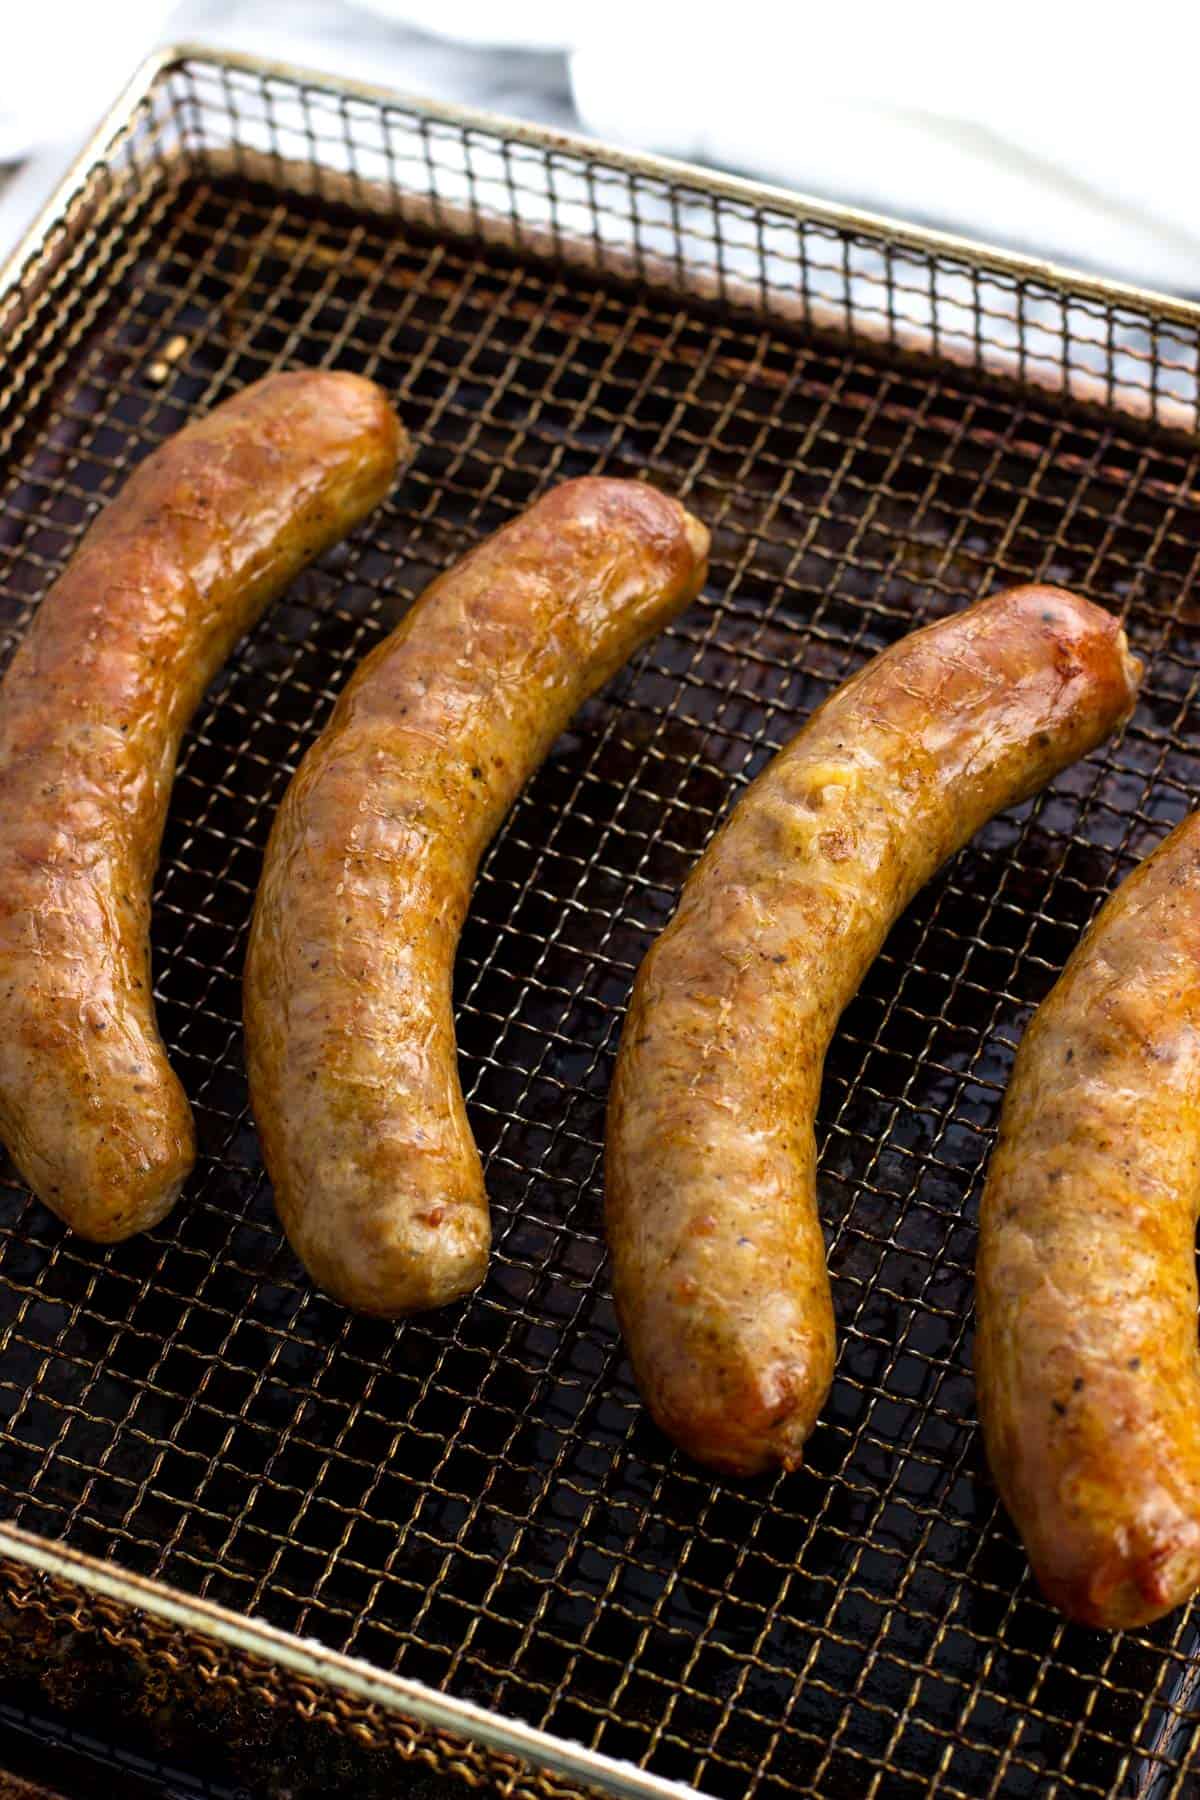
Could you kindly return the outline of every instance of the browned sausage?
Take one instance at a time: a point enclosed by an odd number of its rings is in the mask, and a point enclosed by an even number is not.
[[[734,1474],[797,1464],[833,1377],[834,1320],[816,1197],[814,1120],[825,1053],[837,1021],[902,909],[942,863],[997,810],[1023,799],[1110,732],[1131,707],[1137,672],[1116,622],[1098,608],[1061,590],[1026,586],[997,596],[901,640],[836,692],[749,788],[685,885],[677,913],[642,964],[625,1025],[610,1099],[607,1164],[607,1221],[617,1311],[640,1390],[659,1425],[692,1457]]]
[[[64,573],[43,600],[0,690],[0,1133],[24,1177],[42,1200],[81,1234],[98,1241],[117,1240],[157,1222],[170,1209],[194,1160],[194,1131],[186,1096],[169,1066],[155,1022],[149,963],[150,893],[180,738],[203,691],[237,640],[307,561],[352,527],[387,492],[406,442],[381,390],[354,375],[316,371],[267,377],[177,434],[149,455],[88,531]]]
[[[453,960],[479,857],[521,788],[577,707],[646,639],[693,599],[704,581],[708,535],[676,502],[637,482],[584,478],[557,487],[431,586],[398,629],[359,668],[286,794],[272,832],[257,900],[246,973],[245,1014],[252,1101],[281,1219],[296,1253],[319,1284],[358,1310],[393,1316],[442,1304],[477,1286],[486,1270],[490,1225],[480,1161],[468,1124],[458,1077],[451,1002]]]
[[[1112,1630],[1144,1623],[1181,1604],[1200,1586],[1200,1402],[1195,1235],[1200,1192],[1200,815],[1192,815],[1110,897],[1025,1033],[1010,1081],[982,1205],[978,1266],[976,1368],[980,1416],[992,1471],[1044,1591],[1069,1617]]]

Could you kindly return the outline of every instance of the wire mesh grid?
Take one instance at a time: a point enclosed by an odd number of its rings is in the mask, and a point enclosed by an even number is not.
[[[154,961],[160,1025],[196,1108],[203,1156],[183,1202],[163,1227],[108,1252],[75,1241],[8,1176],[0,1188],[0,1492],[7,1515],[29,1529],[717,1795],[1185,1794],[1196,1733],[1193,1614],[1114,1638],[1067,1626],[1038,1598],[982,1463],[970,1372],[972,1272],[979,1186],[1016,1040],[1105,891],[1188,810],[1196,789],[1198,458],[1189,445],[1128,416],[1194,400],[1196,327],[1082,287],[1082,297],[920,244],[761,207],[757,235],[735,237],[715,194],[529,133],[505,134],[193,54],[166,65],[80,186],[45,279],[27,278],[0,388],[0,622],[10,647],[90,519],[140,457],[185,420],[271,368],[322,362],[383,381],[419,447],[412,472],[366,527],[299,581],[240,649],[201,707],[180,762],[155,898]],[[621,1019],[637,964],[729,802],[836,683],[912,626],[1003,584],[1035,577],[1065,583],[1121,612],[1149,671],[1126,734],[978,836],[907,912],[841,1024],[822,1096],[820,1193],[841,1336],[837,1380],[801,1472],[741,1483],[712,1478],[676,1455],[642,1415],[614,1324],[601,1232],[603,1108]],[[239,979],[253,892],[274,807],[350,670],[437,572],[558,479],[596,471],[647,478],[685,497],[715,532],[707,595],[580,715],[521,798],[482,868],[457,967],[456,1004],[463,1079],[492,1197],[496,1242],[487,1285],[467,1303],[398,1325],[353,1318],[311,1289],[280,1239],[245,1097]],[[720,304],[694,273],[703,245],[749,304]],[[637,281],[608,268],[609,220],[619,209]],[[529,252],[529,215],[561,236],[557,261]],[[1108,396],[1103,410],[1067,403],[1080,370]],[[894,354],[916,317],[933,360]],[[977,368],[962,367],[947,341],[964,317]],[[806,329],[836,301],[850,335]],[[1022,382],[988,376],[1016,342]]]

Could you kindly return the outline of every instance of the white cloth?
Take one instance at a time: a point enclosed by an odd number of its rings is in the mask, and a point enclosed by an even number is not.
[[[1200,39],[1200,13],[1150,0],[1120,11],[1101,0],[1006,0],[1002,8],[978,9],[954,0],[864,0],[838,6],[804,7],[737,0],[719,29],[680,30],[674,8],[645,7],[632,57],[626,35],[614,28],[582,42],[571,59],[574,99],[587,129],[606,139],[744,171],[806,191],[1117,275],[1144,285],[1200,292],[1200,212],[1195,199],[1193,114],[1185,90]]]

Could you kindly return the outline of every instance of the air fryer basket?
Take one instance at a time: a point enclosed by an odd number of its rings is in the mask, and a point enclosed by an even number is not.
[[[1198,465],[1194,445],[1200,310],[982,248],[686,168],[198,48],[178,48],[143,69],[22,249],[0,298],[0,626],[10,647],[92,516],[141,456],[196,412],[275,367],[325,363],[370,373],[391,391],[419,449],[413,469],[381,511],[270,612],[211,690],[185,743],[155,897],[155,986],[163,1033],[196,1106],[203,1156],[183,1202],[156,1232],[105,1251],[71,1238],[6,1172],[0,1210],[0,1630],[7,1656],[124,1646],[150,1683],[231,1694],[247,1743],[274,1710],[521,1794],[584,1786],[648,1796],[674,1780],[713,1796],[1184,1794],[1195,1735],[1194,1614],[1112,1638],[1066,1625],[1039,1598],[982,1462],[970,1371],[975,1207],[1015,1041],[1102,897],[1190,806],[1196,789]],[[822,1098],[820,1195],[841,1330],[837,1381],[800,1473],[742,1483],[713,1478],[674,1453],[641,1411],[614,1323],[601,1229],[603,1111],[617,1035],[635,968],[710,832],[742,787],[835,684],[902,633],[1002,584],[1035,577],[1066,583],[1119,612],[1149,669],[1127,732],[978,836],[906,913],[836,1035]],[[559,479],[592,471],[646,478],[683,496],[715,533],[707,595],[582,713],[525,792],[485,861],[463,942],[455,986],[463,1076],[492,1194],[496,1244],[488,1283],[468,1302],[397,1325],[355,1318],[313,1291],[279,1236],[246,1102],[238,986],[250,907],[272,812],[349,671],[437,571]]]

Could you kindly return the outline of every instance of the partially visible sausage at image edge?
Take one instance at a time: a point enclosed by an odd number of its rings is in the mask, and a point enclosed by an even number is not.
[[[1187,1600],[1200,1584],[1200,1349],[1197,1336],[1196,1222],[1200,1198],[1200,814],[1192,814],[1110,896],[1025,1032],[1010,1080],[981,1207],[975,1359],[979,1409],[990,1465],[1042,1589],[1069,1617],[1108,1630],[1146,1624]]]
[[[33,1191],[77,1232],[99,1242],[115,1241],[157,1223],[171,1208],[195,1159],[195,1132],[187,1098],[167,1059],[155,1018],[150,969],[150,895],[181,737],[201,696],[235,644],[306,563],[350,530],[389,491],[408,443],[381,389],[351,373],[303,371],[266,377],[177,433],[149,454],[87,531],[63,574],[43,599],[0,688],[0,1136]]]

